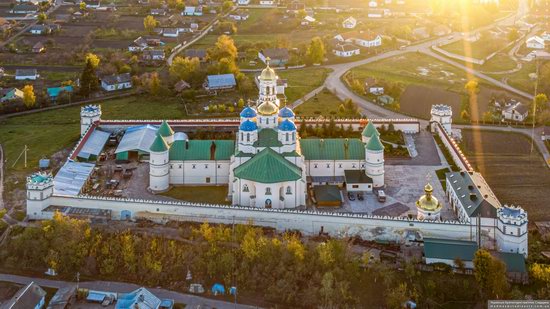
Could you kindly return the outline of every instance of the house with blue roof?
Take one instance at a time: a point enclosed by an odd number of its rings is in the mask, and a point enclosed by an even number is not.
[[[47,92],[48,98],[52,100],[56,100],[62,92],[63,93],[71,93],[74,91],[73,87],[69,85],[69,86],[54,87],[48,88],[47,87]]]
[[[210,91],[226,90],[233,89],[237,86],[236,81],[234,74],[208,75],[203,86],[205,90]]]

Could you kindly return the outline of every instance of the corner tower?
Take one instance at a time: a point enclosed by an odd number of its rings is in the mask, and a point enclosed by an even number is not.
[[[366,175],[370,177],[373,181],[373,188],[379,188],[384,186],[384,147],[380,140],[378,133],[375,128],[375,133],[369,139],[366,145],[365,154],[366,159],[365,168]]]
[[[26,212],[29,219],[44,219],[42,216],[42,210],[50,206],[49,199],[54,193],[54,182],[52,174],[39,172],[33,174],[27,178],[26,186],[27,192],[26,202],[27,206]]]
[[[435,132],[434,123],[440,123],[449,135],[451,134],[452,126],[452,108],[448,105],[438,104],[436,105],[432,105],[431,112],[431,117],[430,121],[431,125],[431,131]]]
[[[88,105],[81,108],[80,118],[81,118],[80,122],[81,126],[81,136],[83,136],[90,126],[95,122],[99,121],[101,118],[101,106],[99,105]]]
[[[150,168],[149,172],[150,180],[149,189],[154,192],[160,192],[165,191],[169,189],[169,172],[170,174],[169,165],[169,148],[163,137],[160,135],[158,133],[150,148],[150,157],[149,164]]]
[[[528,222],[527,212],[523,209],[521,207],[512,205],[511,206],[505,205],[497,209],[497,233],[496,237],[498,250],[502,252],[519,253],[527,257],[528,253],[528,232],[527,228]]]

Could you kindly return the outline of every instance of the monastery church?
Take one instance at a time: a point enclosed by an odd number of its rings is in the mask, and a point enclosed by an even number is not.
[[[346,184],[349,191],[367,191],[384,186],[384,147],[380,140],[378,131],[370,121],[363,131],[361,139],[336,138],[326,139],[301,139],[297,131],[294,112],[288,107],[281,107],[277,94],[277,74],[268,64],[259,77],[259,95],[255,105],[244,108],[240,114],[240,124],[235,141],[219,140],[208,141],[190,140],[184,132],[175,133],[166,121],[162,123],[150,148],[150,190],[156,192],[167,191],[171,185],[228,184],[228,198],[236,205],[265,208],[294,208],[305,206],[308,184]]]

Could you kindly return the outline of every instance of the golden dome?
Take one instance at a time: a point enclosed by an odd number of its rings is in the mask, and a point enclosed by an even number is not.
[[[261,71],[260,79],[265,80],[275,80],[278,78],[277,75],[273,69],[269,66],[270,59],[269,56],[266,60],[267,65],[265,69]]]
[[[257,108],[259,114],[266,116],[272,115],[278,113],[278,108],[273,102],[269,101],[266,101],[264,102],[258,106],[258,110]]]
[[[443,207],[442,206],[438,199],[432,196],[433,188],[430,184],[427,184],[424,189],[426,194],[422,196],[416,203],[417,207],[427,211],[435,211],[439,210]]]

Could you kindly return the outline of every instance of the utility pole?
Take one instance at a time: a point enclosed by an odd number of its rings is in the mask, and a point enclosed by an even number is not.
[[[27,145],[25,145],[24,150],[24,167],[27,168],[27,153],[28,149]]]
[[[78,271],[76,274],[77,283],[76,286],[77,293],[78,293],[79,285],[79,280],[80,274]]]

